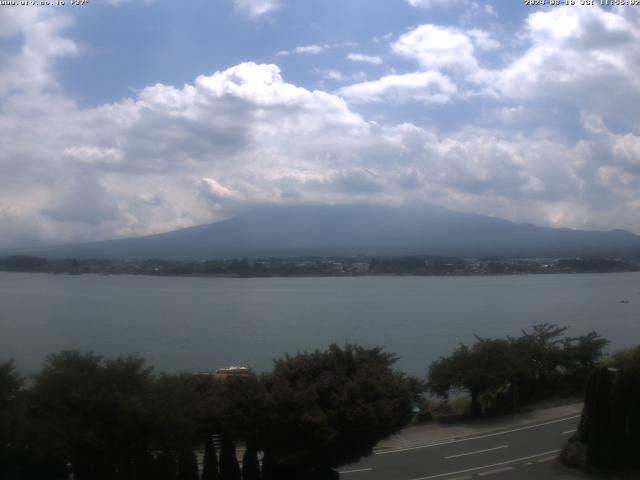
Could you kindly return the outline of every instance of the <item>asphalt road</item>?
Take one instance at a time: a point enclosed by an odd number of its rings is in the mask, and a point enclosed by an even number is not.
[[[373,456],[355,464],[340,469],[340,479],[345,480],[462,480],[487,477],[498,480],[506,480],[532,478],[557,479],[582,478],[579,474],[575,474],[558,466],[555,460],[562,446],[577,427],[580,415],[577,415],[534,424],[421,446],[376,452]]]

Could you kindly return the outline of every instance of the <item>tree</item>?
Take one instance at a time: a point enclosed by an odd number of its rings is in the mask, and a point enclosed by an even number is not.
[[[261,441],[265,453],[263,472],[263,478],[311,478],[313,471],[331,474],[328,469],[356,461],[370,454],[377,443],[404,427],[411,419],[414,394],[410,383],[404,375],[391,370],[396,357],[380,348],[369,349],[348,344],[343,347],[333,344],[325,351],[306,352],[276,360],[273,373],[263,380],[268,393],[265,426]]]
[[[45,271],[48,266],[48,262],[45,258],[21,255],[19,256],[11,256],[0,260],[0,266],[1,266],[10,271],[17,271],[40,272]]]
[[[480,398],[481,394],[493,394],[499,390],[507,388],[513,376],[511,350],[509,342],[505,340],[494,340],[477,337],[476,343],[471,347],[461,344],[449,357],[442,357],[431,365],[428,375],[428,387],[434,394],[447,398],[451,391],[458,390],[468,391],[471,397],[470,412],[472,416],[479,416],[482,412]]]
[[[562,345],[563,356],[560,367],[564,370],[560,378],[561,382],[568,390],[571,394],[582,391],[589,375],[597,366],[603,355],[603,350],[609,342],[594,331],[585,335],[573,338],[567,338],[563,340]]]
[[[218,469],[218,462],[215,445],[213,441],[213,437],[210,435],[206,435],[204,446],[203,469],[201,480],[219,480]]]
[[[514,348],[513,357],[517,377],[514,381],[523,400],[530,401],[545,395],[556,395],[581,393],[588,376],[602,356],[604,348],[609,342],[594,331],[579,337],[562,337],[568,328],[546,323],[533,325],[531,333],[523,330],[521,337],[510,339]]]
[[[247,443],[256,443],[264,428],[265,409],[267,408],[267,393],[264,383],[255,375],[231,375],[216,385],[217,392],[215,396],[218,426],[219,431],[232,432],[234,440],[243,440]]]
[[[193,449],[187,446],[183,449],[182,449],[178,458],[177,480],[199,480],[198,471],[197,458]]]
[[[202,395],[197,379],[188,374],[176,375],[165,375],[158,377],[153,386],[149,406],[153,422],[150,427],[151,441],[149,448],[157,452],[161,452],[160,459],[168,465],[171,464],[172,477],[179,476],[191,475],[191,464],[194,450],[200,445],[208,430],[208,425],[202,420],[214,412],[206,412],[207,407],[213,408],[213,403],[203,403],[203,399],[208,397]]]
[[[640,371],[640,346],[615,353],[609,360],[607,364],[618,369],[628,371]]]
[[[266,392],[256,376],[252,375],[231,375],[221,380],[213,379],[206,377],[199,377],[194,380],[201,399],[200,406],[200,424],[205,436],[209,439],[205,444],[205,469],[203,473],[203,479],[208,478],[214,479],[221,478],[239,478],[240,471],[235,452],[235,440],[244,440],[246,444],[255,445],[255,439],[259,436],[261,421],[264,414]],[[223,443],[218,464],[215,454],[215,447],[210,440],[212,434],[222,432]],[[219,478],[217,471],[219,466]]]
[[[562,336],[568,328],[546,323],[532,326],[531,333],[523,330],[521,336],[504,339],[486,339],[476,336],[476,342],[470,347],[462,344],[451,354],[432,363],[428,375],[428,389],[435,394],[446,399],[453,391],[468,391],[471,398],[471,415],[476,416],[481,413],[481,397],[498,406],[498,400],[508,400],[503,405],[516,406],[521,400],[530,401],[542,395],[574,394],[581,392],[587,377],[601,358],[603,349],[608,342],[595,332],[573,338]]]
[[[21,392],[23,381],[16,371],[12,360],[0,364],[0,478],[7,479],[18,479],[20,475],[20,467],[18,463],[20,457],[23,453],[25,446],[23,416],[23,404]]]
[[[235,444],[229,432],[225,432],[223,435],[220,460],[220,480],[241,480],[241,475],[240,468],[237,460]]]
[[[585,395],[585,403],[577,433],[569,441],[563,452],[564,459],[582,467],[588,464],[604,467],[620,468],[625,467],[640,468],[640,409],[640,368],[631,368],[626,364],[618,368],[604,367],[590,373]]]
[[[148,411],[150,387],[152,382],[151,370],[140,357],[131,357],[105,362],[98,356],[67,351],[49,357],[41,373],[36,379],[32,394],[33,420],[40,445],[45,446],[60,462],[69,463],[76,479],[144,478],[146,472],[140,471],[149,465],[149,446],[152,419]]]
[[[537,397],[545,388],[549,378],[564,361],[564,353],[561,347],[563,341],[561,337],[568,328],[546,323],[533,325],[531,333],[523,330],[521,336],[517,338],[509,337],[513,345],[514,351],[513,357],[518,363],[518,374],[517,383],[522,397],[526,400],[531,400]]]
[[[260,468],[258,459],[257,454],[257,447],[251,442],[247,443],[245,452],[243,456],[243,461],[242,476],[243,480],[260,480]]]

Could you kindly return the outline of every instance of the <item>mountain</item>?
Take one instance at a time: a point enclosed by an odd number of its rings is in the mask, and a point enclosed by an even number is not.
[[[394,207],[350,205],[334,206],[305,205],[263,207],[247,211],[227,220],[150,236],[96,242],[0,251],[0,256],[11,254],[26,254],[53,257],[144,259],[149,258],[180,259],[208,259],[228,257],[293,256],[312,255],[321,256],[366,254],[371,255],[409,255],[414,254],[470,256],[526,256],[627,255],[640,253],[640,237],[624,230],[601,232],[539,227],[529,224],[519,224],[491,217],[450,211],[437,207]]]

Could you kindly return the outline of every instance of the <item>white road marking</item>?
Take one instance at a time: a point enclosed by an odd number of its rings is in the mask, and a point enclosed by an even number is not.
[[[538,424],[521,427],[509,430],[472,437],[459,439],[455,439],[423,445],[412,447],[376,452],[374,453],[377,455],[391,454],[420,449],[430,448],[438,446],[481,439],[488,438],[500,435],[503,435],[515,432],[537,428],[548,425],[579,418],[582,415],[576,415],[564,418]]]
[[[562,434],[565,435],[573,433],[577,431],[577,429],[570,429],[572,430],[563,431]]]
[[[340,471],[339,474],[344,474],[357,473],[370,471],[374,470],[371,468],[366,468],[362,469],[350,470],[344,471]]]
[[[512,466],[506,466],[508,467],[504,467],[484,472],[482,472],[478,473],[479,478],[480,477],[497,474],[500,473],[507,471],[513,470],[515,468]]]
[[[506,461],[483,466],[470,468],[468,469],[452,472],[445,473],[423,477],[415,478],[411,480],[428,480],[448,476],[461,474],[479,470],[501,466],[519,462],[533,458],[549,455],[560,452],[560,450],[553,450],[525,457],[522,457]]]
[[[471,452],[453,455],[449,456],[445,456],[444,459],[449,459],[461,457],[471,455],[488,452],[506,448],[508,448],[508,445],[504,445],[500,446]]]

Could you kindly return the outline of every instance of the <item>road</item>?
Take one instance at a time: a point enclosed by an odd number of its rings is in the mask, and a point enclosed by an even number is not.
[[[379,451],[361,462],[344,467],[340,471],[340,479],[345,480],[462,480],[486,477],[497,480],[510,480],[530,478],[558,479],[583,478],[579,474],[564,470],[554,461],[566,440],[576,429],[579,419],[579,414],[538,423],[425,445]]]

